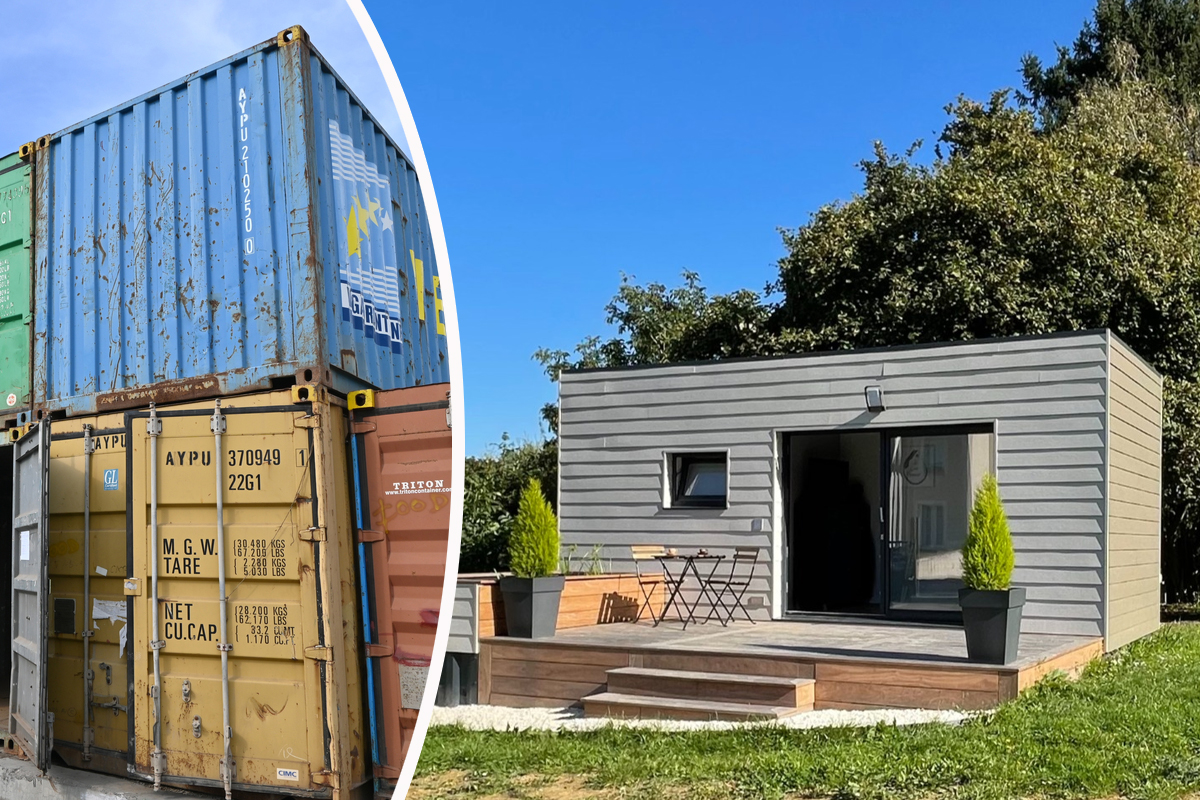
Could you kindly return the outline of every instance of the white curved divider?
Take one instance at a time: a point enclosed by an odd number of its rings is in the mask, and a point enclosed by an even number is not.
[[[452,275],[445,237],[433,183],[418,132],[397,73],[380,36],[361,0],[346,0],[361,28],[378,63],[393,99],[418,177],[426,207],[441,283],[446,326],[451,382],[452,455],[453,459],[450,531],[441,609],[451,609],[457,578],[464,495],[464,472],[465,438],[462,361]],[[402,800],[406,795],[429,724],[439,676],[437,669],[445,657],[451,614],[441,613],[431,663],[432,679],[428,681],[406,760],[398,780],[393,800]]]

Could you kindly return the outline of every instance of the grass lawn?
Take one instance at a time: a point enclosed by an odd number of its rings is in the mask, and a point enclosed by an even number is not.
[[[939,725],[798,731],[761,727],[723,732],[667,733],[613,728],[572,734],[471,732],[460,728],[430,728],[410,798],[682,798],[689,800],[720,797],[957,798],[1176,798],[1200,791],[1200,623],[1177,623],[1092,665],[1076,683],[1054,676],[990,715],[956,727]]]

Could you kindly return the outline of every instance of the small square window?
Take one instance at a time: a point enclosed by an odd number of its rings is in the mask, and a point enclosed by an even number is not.
[[[669,455],[671,502],[671,507],[691,507],[724,508],[727,504],[727,453],[685,453]]]

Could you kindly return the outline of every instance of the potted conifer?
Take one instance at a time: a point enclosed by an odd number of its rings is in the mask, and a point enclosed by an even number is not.
[[[1014,563],[1013,543],[994,474],[987,474],[976,493],[970,515],[968,535],[962,551],[964,588],[959,592],[969,660],[1006,665],[1016,659],[1025,589],[1010,587]]]
[[[509,542],[510,575],[500,579],[499,587],[503,596],[508,636],[523,638],[551,637],[555,634],[559,607],[565,579],[559,572],[559,536],[557,520],[553,510],[543,495],[540,480],[531,479],[522,494]]]

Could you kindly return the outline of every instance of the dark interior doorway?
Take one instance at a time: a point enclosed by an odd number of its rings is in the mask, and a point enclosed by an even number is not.
[[[873,432],[786,434],[784,440],[789,556],[788,611],[805,611],[877,614],[883,612],[883,595],[880,577],[881,434]]]

